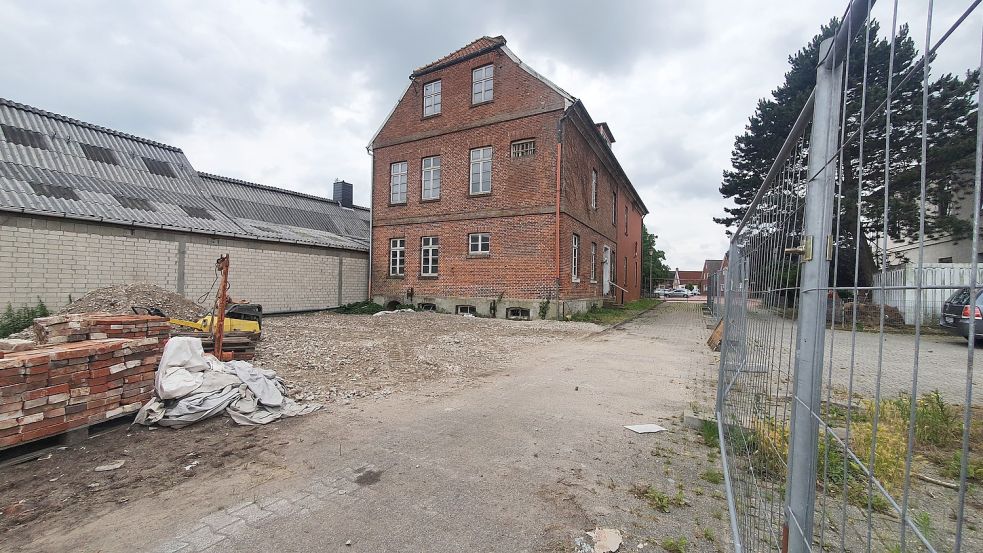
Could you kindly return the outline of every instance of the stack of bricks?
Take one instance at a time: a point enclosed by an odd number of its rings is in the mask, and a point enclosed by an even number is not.
[[[48,334],[49,344],[31,350],[8,353],[0,359],[0,449],[56,435],[102,422],[137,410],[153,395],[155,373],[170,330],[165,318],[141,316],[120,316],[100,314],[88,318],[84,314],[73,319],[80,325],[59,326],[69,321],[50,324],[54,334]],[[84,334],[79,332],[83,327],[88,331]]]
[[[85,340],[94,340],[112,338],[140,338],[153,336],[166,338],[169,333],[170,326],[167,318],[142,315],[114,315],[106,313],[84,313],[59,315],[36,319],[33,328],[38,344],[54,344],[75,342]]]

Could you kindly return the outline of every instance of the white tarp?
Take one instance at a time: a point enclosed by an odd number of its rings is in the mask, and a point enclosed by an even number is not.
[[[298,416],[320,409],[321,404],[300,404],[286,397],[284,384],[274,371],[260,368],[244,361],[221,362],[213,356],[204,353],[200,339],[189,337],[173,337],[166,344],[156,376],[155,396],[143,406],[137,415],[135,422],[146,425],[158,424],[162,426],[182,427],[225,411],[240,425],[266,424],[285,416]]]

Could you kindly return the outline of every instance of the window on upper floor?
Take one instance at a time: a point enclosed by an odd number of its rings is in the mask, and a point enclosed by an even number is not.
[[[493,78],[494,66],[490,64],[473,70],[472,75],[472,104],[477,104],[493,100]]]
[[[491,193],[492,179],[492,147],[475,148],[470,151],[470,194],[474,195]]]
[[[441,186],[441,158],[438,156],[433,156],[422,159],[422,189],[421,196],[423,200],[434,200],[439,199]]]
[[[35,131],[7,125],[0,125],[0,129],[2,133],[7,141],[19,145],[41,149],[49,150],[44,134]]]
[[[441,113],[441,81],[437,80],[424,85],[423,98],[423,114],[425,117]]]
[[[469,255],[490,255],[490,233],[473,233],[469,235]]]
[[[612,224],[617,226],[617,192],[612,190]]]
[[[592,242],[591,244],[590,257],[590,278],[591,282],[596,282],[596,267],[597,247],[596,243]]]
[[[597,207],[597,185],[598,177],[596,169],[592,169],[591,174],[591,208],[596,209]]]
[[[516,158],[520,157],[533,156],[535,153],[535,140],[524,140],[511,143],[511,157]]]
[[[407,162],[397,162],[391,164],[391,191],[390,204],[405,204],[407,200],[407,176],[408,166]]]

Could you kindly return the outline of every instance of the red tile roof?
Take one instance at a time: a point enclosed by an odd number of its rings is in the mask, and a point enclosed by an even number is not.
[[[506,39],[502,36],[492,37],[484,36],[457,50],[431,63],[416,69],[413,73],[414,76],[431,71],[439,67],[447,66],[477,54],[480,52],[497,48],[506,44]]]
[[[698,281],[702,280],[703,276],[702,271],[677,270],[678,278],[679,276],[680,281]]]

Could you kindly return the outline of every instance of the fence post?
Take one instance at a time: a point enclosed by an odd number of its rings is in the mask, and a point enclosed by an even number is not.
[[[827,60],[818,67],[813,119],[808,151],[808,178],[803,225],[803,245],[807,250],[800,256],[801,268],[797,344],[795,361],[786,500],[785,535],[787,545],[784,550],[797,553],[810,550],[813,534],[818,448],[818,437],[825,335],[829,263],[826,253],[831,231],[837,163],[829,161],[837,153],[840,105],[842,86],[842,65],[835,63],[837,56],[828,54],[835,39],[828,39],[821,44],[819,58]]]
[[[737,305],[739,288],[737,283],[741,282],[741,269],[740,250],[735,240],[730,246],[728,257],[728,266],[724,294],[722,318],[724,327],[721,339],[721,355],[718,374],[716,406],[716,415],[718,420],[722,420],[724,405],[724,397],[727,380],[727,373],[732,372],[735,364],[735,348],[731,347],[735,340],[739,317]]]

